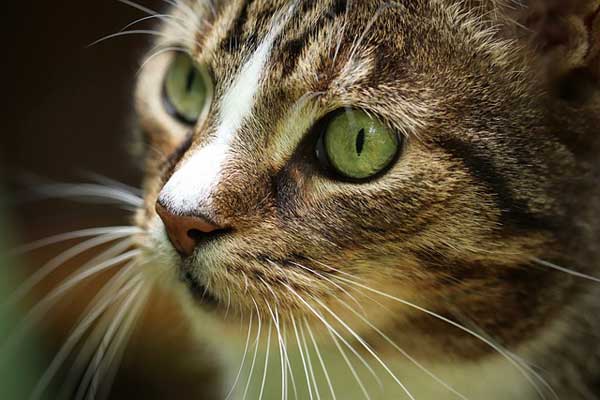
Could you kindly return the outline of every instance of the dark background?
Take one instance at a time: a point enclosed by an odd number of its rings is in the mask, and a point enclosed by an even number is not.
[[[83,1],[79,0],[35,1],[10,1],[3,4],[2,62],[3,66],[2,129],[0,138],[0,201],[8,205],[4,211],[12,226],[14,242],[28,241],[74,229],[127,223],[128,216],[105,206],[78,205],[61,201],[31,201],[27,193],[33,178],[69,182],[85,181],[85,174],[91,171],[138,187],[142,170],[128,152],[134,120],[132,113],[132,90],[140,61],[151,42],[151,36],[135,35],[116,38],[89,48],[89,44],[104,36],[117,32],[129,23],[146,15],[140,11],[114,0]],[[191,398],[201,400],[210,397],[202,381],[214,381],[211,372],[185,361],[189,357],[195,357],[185,339],[187,328],[177,317],[176,305],[164,299],[152,301],[141,328],[135,333],[119,374],[111,399]],[[81,308],[78,298],[68,300],[52,313],[51,321],[37,328],[36,334],[42,338],[37,359],[49,359],[64,340]],[[32,271],[62,249],[49,249],[32,255],[21,261],[22,271]],[[165,0],[137,0],[145,6],[160,11],[165,9]],[[95,282],[71,296],[81,296],[83,304],[86,291],[93,294],[103,282]],[[46,286],[42,285],[32,297],[43,297]]]
[[[4,111],[3,131],[0,137],[0,168],[6,184],[22,183],[25,173],[58,180],[81,180],[84,172],[96,172],[121,181],[138,184],[140,171],[128,155],[127,150],[133,120],[131,114],[131,92],[140,60],[151,41],[150,36],[136,35],[117,38],[89,47],[92,42],[104,36],[117,32],[129,23],[146,15],[140,11],[114,0],[89,1],[63,0],[59,1],[12,1],[5,4],[3,23],[6,33],[3,45],[4,83],[2,107]],[[165,2],[158,0],[141,0],[145,6],[159,10],[164,9]],[[37,204],[34,210],[26,210],[43,219],[48,210],[44,204]],[[27,215],[21,213],[14,216],[22,222],[30,222]]]

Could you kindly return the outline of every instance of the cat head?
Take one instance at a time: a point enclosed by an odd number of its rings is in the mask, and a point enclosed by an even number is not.
[[[182,1],[164,17],[157,44],[145,62],[138,84],[136,103],[146,151],[145,207],[137,213],[138,224],[148,233],[142,242],[148,257],[173,276],[178,276],[201,301],[284,321],[299,318],[336,323],[334,314],[351,324],[357,303],[380,329],[425,339],[456,338],[455,352],[470,356],[485,351],[480,345],[465,346],[459,333],[421,309],[452,319],[461,314],[509,344],[524,342],[552,319],[568,296],[571,281],[540,266],[538,262],[574,263],[573,250],[583,246],[577,220],[586,208],[565,194],[572,189],[584,197],[587,187],[580,179],[590,147],[588,138],[597,97],[594,91],[585,91],[598,76],[597,47],[592,35],[598,27],[598,5],[588,0],[582,7],[562,8],[567,2],[532,2],[526,5],[488,1],[215,1]]]

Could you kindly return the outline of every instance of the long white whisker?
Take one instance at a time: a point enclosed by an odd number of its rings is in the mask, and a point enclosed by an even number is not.
[[[134,286],[139,282],[135,279],[131,279],[126,285],[122,286],[124,280],[128,279],[132,271],[138,265],[134,262],[127,265],[119,274],[112,278],[105,288],[100,292],[92,302],[94,306],[83,312],[84,317],[76,324],[76,328],[72,331],[55,356],[34,389],[30,398],[32,400],[40,399],[43,393],[62,365],[85,333],[92,325],[105,311],[112,304],[117,301]]]
[[[307,386],[309,394],[309,400],[313,400],[313,395],[312,390],[311,379],[309,376],[306,359],[305,358],[303,349],[300,341],[300,337],[295,319],[292,315],[291,319],[295,335],[296,340],[304,371],[305,377],[307,382]]]
[[[533,258],[534,262],[542,266],[556,270],[576,277],[581,278],[595,282],[600,284],[600,278],[589,275],[572,270],[544,260],[537,258]]]
[[[300,330],[303,346],[305,351],[310,375],[312,379],[314,387],[315,397],[319,400],[321,399],[320,389],[318,383],[313,366],[311,354],[307,343],[305,333],[303,328],[301,324]]]
[[[364,314],[367,314],[362,304],[345,288],[339,284],[323,274],[310,268],[303,265],[295,262],[290,262],[293,264],[303,269],[324,279],[330,283],[339,290],[345,294],[359,307]]]
[[[108,234],[116,234],[133,235],[142,233],[142,229],[137,227],[125,226],[114,226],[110,227],[106,227],[86,229],[59,234],[32,242],[28,244],[17,247],[9,252],[9,256],[16,256],[45,247],[55,244],[71,240]]]
[[[58,287],[54,289],[47,295],[45,299],[41,301],[29,311],[23,320],[18,326],[0,349],[0,354],[2,354],[6,348],[10,348],[14,345],[13,341],[20,339],[29,328],[45,315],[46,311],[56,303],[64,293],[88,278],[99,273],[129,260],[141,254],[141,251],[136,249],[123,254],[119,256],[101,263],[93,267],[73,275]]]
[[[115,334],[125,318],[130,305],[131,305],[144,285],[141,281],[137,285],[126,298],[117,313],[113,318],[101,341],[91,362],[90,362],[82,379],[78,390],[75,396],[75,400],[80,400],[84,398],[86,393],[88,393],[90,398],[94,399],[95,386],[94,379],[100,365],[100,362],[104,359],[107,349],[114,338]]]
[[[337,400],[333,385],[320,350],[311,328],[306,319],[304,319],[304,324],[308,332],[313,346],[317,355],[320,364],[326,379],[327,384],[331,394],[333,400]],[[301,328],[302,331],[302,325]]]
[[[272,326],[272,321],[270,321],[269,324],[268,330],[267,345],[266,350],[265,361],[261,386],[261,387],[258,400],[262,400],[264,392],[266,379],[267,377],[268,365],[270,349],[271,340]]]
[[[249,347],[252,328],[253,321],[253,317],[254,313],[253,312],[250,314],[250,318],[248,326],[248,330],[243,355],[238,372],[235,379],[233,384],[225,399],[228,400],[234,392],[237,386],[244,367]]]
[[[16,289],[15,291],[0,308],[3,309],[5,305],[12,305],[22,300],[26,295],[32,289],[55,270],[70,260],[87,251],[106,243],[125,237],[130,235],[121,233],[122,234],[108,234],[88,240],[78,244],[71,248],[63,252],[45,264]],[[113,246],[120,253],[130,246],[132,240],[124,240]]]
[[[294,374],[291,362],[290,363],[289,354],[287,348],[287,340],[286,325],[284,324],[282,328],[283,347],[285,354],[285,359],[290,380],[292,384],[292,388],[295,400],[299,399],[298,398],[298,393]],[[278,318],[279,320],[279,315]]]
[[[146,35],[170,38],[166,33],[153,30],[145,30],[141,29],[139,30],[133,30],[111,34],[103,37],[95,41],[88,45],[88,47],[92,47],[99,44],[111,39],[121,37],[133,35]]]
[[[128,0],[116,0],[121,3],[129,6],[141,11],[150,15],[154,15],[158,14],[158,12],[132,1]]]
[[[174,15],[166,14],[153,14],[155,15],[146,16],[138,19],[128,24],[121,29],[121,32],[125,31],[130,28],[138,24],[149,20],[158,19],[175,27],[182,30],[184,32],[189,32],[181,23],[187,23],[188,21],[180,17]]]
[[[465,327],[460,324],[434,312],[405,300],[403,300],[389,294],[356,282],[355,281],[338,276],[338,278],[370,292],[377,294],[381,296],[397,302],[411,308],[415,309],[444,322],[468,334],[481,341],[496,351],[519,371],[532,385],[541,398],[545,399],[545,396],[537,384],[520,364],[503,350],[503,349],[483,336]],[[346,274],[342,271],[336,270],[341,273]]]
[[[255,366],[257,356],[259,349],[260,338],[262,326],[262,322],[260,312],[255,300],[252,297],[252,300],[255,306],[257,314],[258,326],[254,347],[254,352],[249,373],[248,376],[242,399],[245,400],[249,389]]]
[[[392,346],[416,366],[433,379],[445,388],[460,398],[464,400],[470,400],[458,392],[440,378],[434,374],[425,367],[414,358],[408,354],[405,350],[400,347],[384,333],[367,319],[362,315],[354,310],[351,306],[344,302],[338,299],[343,305],[383,338]]]
[[[406,386],[399,380],[391,370],[372,349],[364,340],[360,335],[359,335],[345,322],[325,304],[318,299],[314,300],[331,315],[363,346],[378,362],[401,388],[407,395],[411,400],[415,400],[413,396]]]
[[[441,379],[431,372],[410,355],[403,349],[401,348],[379,329],[375,326],[363,315],[362,315],[344,301],[338,298],[337,300],[346,308],[354,314],[372,329],[376,331],[381,336],[398,351],[420,369],[423,371],[433,379],[451,392],[464,400],[469,400],[454,389]],[[342,289],[337,283],[320,273],[309,268],[299,265],[300,267],[312,272],[321,278],[329,282],[339,288]],[[364,315],[364,308],[363,313]]]
[[[368,392],[356,370],[354,366],[351,362],[346,353],[341,346],[338,339],[334,333],[328,329],[329,334],[336,347],[342,356],[344,361],[350,370],[354,378],[358,384],[366,399],[369,400],[371,398]]]
[[[343,350],[338,341],[338,339],[360,360],[371,373],[381,386],[381,383],[376,374],[364,359],[343,337],[343,336],[336,331],[327,320],[294,290],[286,284],[283,284],[324,324],[338,349],[364,394],[366,398],[370,400],[370,396],[354,367]]]
[[[53,184],[36,185],[35,192],[42,194],[46,198],[92,198],[109,200],[115,202],[135,208],[143,207],[143,198],[133,193],[126,191],[123,189],[104,185],[87,183],[83,184],[53,183]]]
[[[365,367],[371,374],[377,383],[380,388],[383,388],[383,385],[380,379],[376,373],[366,360],[361,355],[345,338],[326,321],[326,319],[311,306],[290,286],[284,283],[283,285],[289,290],[307,306],[311,312],[316,315],[319,320],[325,324],[327,328],[331,330],[342,342],[361,362]],[[318,302],[318,298],[314,300]]]
[[[277,335],[280,356],[281,376],[281,400],[283,400],[287,397],[286,378],[286,374],[285,370],[286,366],[284,359],[284,351],[282,345],[282,339],[280,329],[279,322],[269,304],[267,303],[268,310],[274,323]]]
[[[98,184],[100,184],[111,188],[120,190],[138,197],[143,197],[143,192],[140,188],[132,186],[114,179],[105,176],[94,172],[85,172],[84,176]]]
[[[117,373],[127,344],[132,333],[134,325],[141,315],[141,311],[147,301],[150,291],[150,287],[145,287],[142,292],[135,301],[129,313],[113,341],[113,343],[106,354],[101,371],[104,376],[102,384],[102,389],[97,397],[102,400],[108,398],[112,384]]]

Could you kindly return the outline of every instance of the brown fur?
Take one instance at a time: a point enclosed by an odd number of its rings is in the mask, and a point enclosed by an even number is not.
[[[302,1],[275,44],[252,116],[235,135],[236,157],[228,164],[208,215],[217,223],[234,228],[231,234],[201,249],[193,257],[169,266],[196,280],[223,304],[230,300],[240,314],[254,312],[255,302],[265,318],[271,303],[284,318],[311,314],[289,287],[314,306],[323,301],[353,325],[353,319],[338,301],[352,302],[347,293],[299,264],[328,277],[357,297],[375,324],[399,344],[420,350],[421,356],[462,362],[480,360],[495,353],[489,346],[440,320],[387,298],[377,298],[388,308],[384,314],[366,290],[346,284],[338,269],[370,286],[486,333],[507,349],[526,349],[532,361],[550,372],[547,379],[565,400],[589,399],[600,372],[600,353],[595,350],[600,323],[593,297],[598,284],[535,264],[538,258],[584,273],[598,276],[598,128],[600,124],[600,98],[595,86],[600,78],[600,4],[596,1],[533,1],[525,6],[497,1],[334,1]],[[215,85],[215,100],[209,117],[196,126],[187,145],[185,128],[175,123],[149,99],[165,70],[164,56],[153,59],[140,79],[138,102],[141,124],[154,151],[147,154],[146,209],[139,212],[139,225],[150,227],[158,193],[171,174],[215,133],[218,101],[239,69],[267,32],[273,16],[287,1],[220,1],[213,11],[208,4],[196,6],[199,20],[207,22],[185,36],[185,44],[200,63],[209,66]],[[344,183],[325,177],[314,160],[315,124],[331,111],[347,106],[364,109],[404,136],[407,144],[397,163],[386,175],[365,184]],[[375,345],[379,339],[368,328],[360,333]],[[574,328],[562,334],[556,326],[567,323]],[[175,30],[166,25],[165,32],[173,37]],[[178,9],[172,14],[189,18]]]

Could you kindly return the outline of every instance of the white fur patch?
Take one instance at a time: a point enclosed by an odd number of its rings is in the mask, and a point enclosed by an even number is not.
[[[219,122],[215,137],[184,162],[182,166],[175,172],[163,189],[159,197],[162,204],[168,207],[175,212],[183,214],[192,212],[200,207],[205,208],[209,207],[211,198],[221,179],[223,169],[232,156],[231,147],[235,135],[252,111],[262,78],[270,55],[273,43],[285,24],[292,10],[290,9],[287,14],[267,35],[261,44],[244,65],[236,78],[223,97],[220,105]]]

